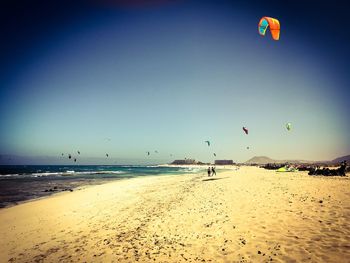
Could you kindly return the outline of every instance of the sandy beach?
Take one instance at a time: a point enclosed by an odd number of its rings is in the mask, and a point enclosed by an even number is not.
[[[310,177],[305,172],[289,173],[279,173],[254,167],[242,167],[238,170],[219,172],[217,176],[208,178],[204,173],[182,175],[134,178],[84,188],[73,192],[63,193],[0,210],[0,262],[189,262],[350,262],[350,177]]]

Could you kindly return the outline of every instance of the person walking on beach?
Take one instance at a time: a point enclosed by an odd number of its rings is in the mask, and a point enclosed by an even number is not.
[[[211,170],[209,166],[207,172],[208,173],[208,177],[212,176],[211,175]]]
[[[213,175],[217,176],[216,175],[215,167],[213,167],[211,168],[212,176],[215,176]]]

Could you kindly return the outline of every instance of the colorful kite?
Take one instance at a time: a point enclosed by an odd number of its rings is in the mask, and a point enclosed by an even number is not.
[[[280,24],[278,20],[274,18],[268,17],[265,17],[261,18],[258,26],[258,30],[260,35],[265,36],[266,31],[268,27],[270,27],[270,31],[273,39],[275,40],[279,40],[280,34]]]
[[[290,131],[292,127],[292,125],[289,121],[286,125],[287,130]]]

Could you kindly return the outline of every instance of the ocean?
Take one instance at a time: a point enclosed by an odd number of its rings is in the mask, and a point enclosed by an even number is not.
[[[199,171],[199,168],[166,167],[162,166],[146,166],[124,165],[61,165],[42,166],[40,165],[0,165],[0,208],[11,206],[27,200],[39,198],[63,191],[73,191],[80,186],[101,184],[110,181],[130,178],[142,176],[156,176],[182,174],[195,173]]]

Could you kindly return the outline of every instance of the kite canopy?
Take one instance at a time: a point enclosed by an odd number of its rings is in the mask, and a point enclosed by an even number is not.
[[[280,24],[278,20],[274,18],[268,17],[265,17],[261,18],[258,26],[259,34],[263,36],[265,36],[266,31],[268,27],[270,27],[270,31],[273,39],[275,40],[279,40],[280,34]]]
[[[209,147],[210,145],[210,141],[205,141],[205,144],[206,142]]]
[[[247,134],[248,136],[248,128],[246,127],[244,127],[242,128],[246,135]]]
[[[285,167],[282,167],[275,171],[278,172],[298,172],[298,169],[297,169],[293,167],[289,167],[283,166]]]
[[[292,125],[289,121],[286,125],[287,130],[290,131],[292,127]]]

